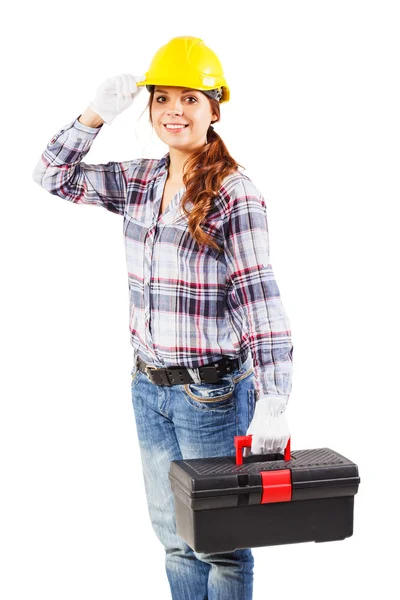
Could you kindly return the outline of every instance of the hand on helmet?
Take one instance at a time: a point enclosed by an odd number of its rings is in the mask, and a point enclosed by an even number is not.
[[[286,407],[287,397],[270,397],[266,396],[261,398],[256,402],[254,416],[245,435],[252,435],[252,443],[251,448],[244,448],[243,456],[247,457],[250,453],[255,454],[281,453],[283,454],[290,436],[289,429],[284,412]]]
[[[136,83],[146,80],[145,75],[136,77],[129,74],[122,74],[105,80],[99,87],[96,92],[96,96],[89,106],[95,112],[108,124],[110,125],[115,118],[132,104],[134,99],[144,87],[142,86],[137,87]]]

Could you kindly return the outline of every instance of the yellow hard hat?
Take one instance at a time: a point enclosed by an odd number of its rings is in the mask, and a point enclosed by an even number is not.
[[[145,74],[145,80],[137,82],[137,86],[160,85],[186,87],[206,92],[221,88],[222,95],[217,93],[212,96],[218,98],[220,103],[228,101],[230,96],[230,91],[225,79],[221,63],[215,53],[205,45],[202,39],[190,36],[180,36],[172,39],[158,50],[152,59],[149,69]]]

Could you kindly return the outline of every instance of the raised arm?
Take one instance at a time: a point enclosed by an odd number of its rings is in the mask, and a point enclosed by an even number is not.
[[[32,176],[36,182],[50,193],[77,204],[91,204],[101,206],[112,212],[123,215],[126,203],[129,173],[142,159],[131,160],[120,162],[111,161],[105,164],[90,164],[82,162],[83,157],[87,154],[94,140],[101,130],[104,123],[111,124],[115,117],[132,104],[134,97],[144,88],[136,86],[136,81],[141,79],[126,74],[108,79],[98,88],[96,96],[84,113],[56,133],[48,143],[34,169]]]

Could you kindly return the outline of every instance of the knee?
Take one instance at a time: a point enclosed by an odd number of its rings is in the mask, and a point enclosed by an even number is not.
[[[153,528],[159,540],[163,546],[165,550],[167,557],[178,556],[182,557],[189,556],[193,557],[193,550],[173,529],[169,529],[164,527],[157,527],[157,525],[153,524]]]
[[[254,565],[254,558],[251,549],[239,549],[230,552],[210,553],[193,552],[196,558],[204,562],[218,566],[233,566],[239,563],[243,563],[252,569]]]

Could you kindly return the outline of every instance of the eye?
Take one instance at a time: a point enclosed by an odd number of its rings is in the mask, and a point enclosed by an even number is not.
[[[157,102],[161,99],[164,98],[165,100],[165,96],[159,96],[156,98],[156,102]],[[196,101],[194,102],[197,102],[197,98],[195,97],[187,97],[184,99],[191,99]],[[190,103],[192,103],[191,101]]]

